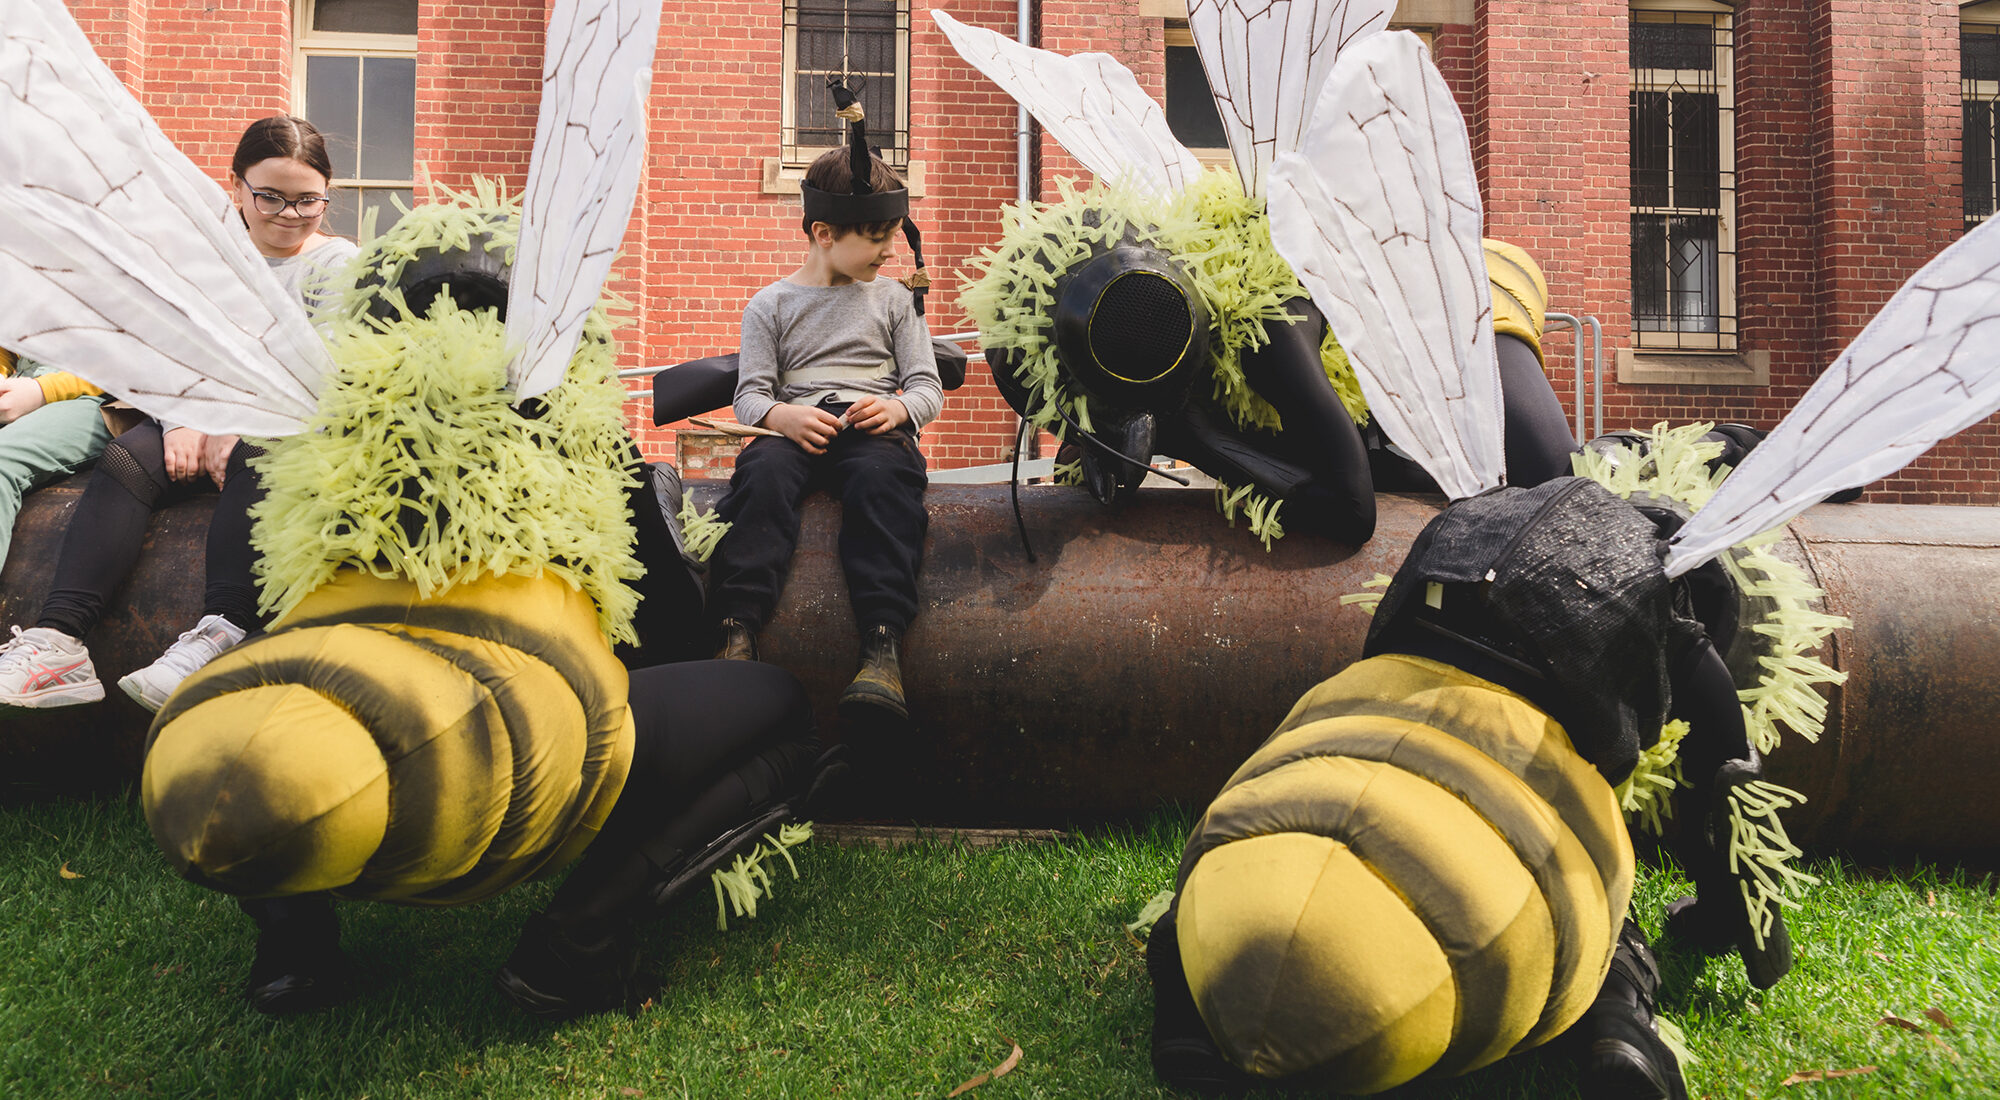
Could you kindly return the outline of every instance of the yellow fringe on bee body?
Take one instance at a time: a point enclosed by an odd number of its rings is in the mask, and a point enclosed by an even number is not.
[[[1160,891],[1150,898],[1136,915],[1134,920],[1125,925],[1126,931],[1133,934],[1143,931],[1150,933],[1151,929],[1173,904],[1176,894],[1175,889],[1169,888]]]
[[[769,895],[775,882],[766,865],[773,855],[784,859],[795,881],[800,876],[789,850],[811,839],[813,833],[812,822],[784,824],[775,837],[767,833],[750,853],[737,856],[729,868],[716,870],[711,876],[717,900],[717,929],[727,931],[725,904],[739,917],[755,918],[758,900]]]
[[[1772,905],[1798,907],[1795,898],[1803,895],[1807,887],[1819,883],[1819,878],[1790,866],[1790,861],[1804,854],[1788,837],[1777,812],[1802,803],[1806,798],[1799,792],[1759,779],[1732,790],[1729,795],[1731,830],[1729,845],[1730,871],[1737,876],[1757,948],[1761,950],[1776,920]]]
[[[1255,492],[1254,486],[1232,487],[1218,480],[1215,491],[1218,509],[1232,528],[1239,512],[1243,515],[1252,534],[1260,539],[1267,552],[1271,550],[1272,540],[1283,536],[1284,530],[1277,517],[1284,500]]]
[[[624,388],[617,379],[610,321],[601,307],[592,314],[564,382],[538,398],[542,411],[532,420],[514,407],[505,371],[514,351],[494,310],[462,311],[442,293],[423,317],[412,316],[392,287],[404,263],[429,246],[463,244],[482,232],[511,252],[519,206],[482,180],[474,193],[419,207],[363,249],[349,272],[380,273],[381,281],[351,288],[340,306],[319,318],[337,369],[323,384],[318,411],[299,434],[275,441],[254,464],[270,493],[252,512],[263,610],[283,616],[343,567],[409,580],[425,599],[484,576],[551,574],[593,599],[605,638],[631,642],[636,597],[627,582],[641,575],[625,492],[638,480],[623,422]],[[386,295],[401,317],[386,323],[366,315],[369,303]]]
[[[1657,836],[1664,833],[1664,820],[1672,816],[1672,792],[1685,784],[1677,748],[1690,729],[1685,721],[1675,720],[1664,725],[1658,742],[1642,751],[1632,772],[1614,791],[1627,821]]]
[[[1306,293],[1271,242],[1262,200],[1245,195],[1232,172],[1212,169],[1172,197],[1100,182],[1082,186],[1070,179],[1058,179],[1055,202],[1010,206],[1004,214],[1006,229],[999,244],[971,262],[977,274],[962,287],[961,302],[977,323],[983,347],[1021,352],[1020,380],[1031,396],[1031,421],[1061,437],[1066,430],[1053,409],[1059,402],[1084,429],[1091,429],[1087,401],[1063,387],[1053,341],[1054,289],[1059,273],[1090,254],[1094,246],[1117,242],[1130,228],[1138,239],[1177,258],[1209,311],[1213,396],[1240,427],[1282,431],[1281,413],[1248,387],[1240,366],[1241,355],[1266,343],[1265,323],[1295,319],[1285,306]],[[1322,362],[1338,396],[1358,424],[1367,423],[1368,410],[1345,354],[1329,331],[1322,343]]]
[[[713,509],[703,512],[695,505],[692,494],[684,491],[678,515],[682,527],[683,541],[686,551],[697,560],[706,562],[732,525],[719,519],[717,512]]]

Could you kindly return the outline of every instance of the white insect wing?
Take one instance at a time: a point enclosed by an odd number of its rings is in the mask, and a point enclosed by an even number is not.
[[[659,31],[661,0],[560,0],[550,17],[543,76],[543,92],[508,299],[508,335],[521,349],[509,366],[509,380],[518,401],[540,395],[561,382],[626,232],[645,157],[645,111]]]
[[[1322,91],[1302,150],[1277,156],[1268,200],[1274,244],[1327,317],[1386,433],[1418,461],[1452,499],[1468,497],[1503,482],[1502,414],[1490,295],[1481,242],[1482,209],[1466,129],[1449,89],[1414,34],[1394,32],[1367,37],[1342,54]]]
[[[1940,441],[2000,410],[2000,255],[2000,221],[1989,221],[1952,244],[1912,277],[1805,394],[1803,398],[1671,541],[1665,571],[1677,577],[1747,538],[1779,526],[1829,494],[1893,474]]]
[[[1131,184],[1159,194],[1177,193],[1200,174],[1200,163],[1172,134],[1159,103],[1142,90],[1129,68],[1104,52],[1064,55],[1023,45],[987,29],[968,25],[935,8],[932,15],[960,55],[1028,110],[1059,144],[1095,175],[1107,182]]]
[[[1199,50],[1242,184],[1249,195],[1265,194],[1272,160],[1280,153],[1299,149],[1320,91],[1342,50],[1385,27],[1397,4],[1391,0],[1191,0],[1188,15],[1189,30]]]
[[[293,433],[317,406],[317,390],[331,360],[298,302],[273,276],[222,190],[181,154],[103,64],[59,0],[9,0],[0,38],[0,273],[9,297],[0,315],[0,345],[83,377],[159,417],[212,433],[276,436]]]

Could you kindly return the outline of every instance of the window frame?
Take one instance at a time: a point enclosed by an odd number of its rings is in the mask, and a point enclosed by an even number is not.
[[[801,173],[818,156],[837,146],[814,146],[799,144],[795,137],[798,127],[797,87],[799,75],[797,51],[800,0],[783,0],[782,83],[780,148],[779,161],[782,168]],[[897,129],[894,133],[901,143],[883,143],[879,133],[871,126],[870,135],[881,148],[883,160],[900,173],[911,167],[913,138],[909,111],[911,78],[910,59],[912,8],[911,0],[893,0],[896,6],[895,44]]]
[[[369,58],[373,57],[419,59],[419,34],[408,35],[314,31],[312,25],[318,0],[293,0],[293,13],[291,101],[295,111],[302,111],[307,99],[308,59],[313,56]],[[329,191],[351,190],[359,192],[400,190],[410,192],[414,200],[419,173],[414,126],[412,136],[412,175],[409,179],[335,178],[329,182]]]
[[[2000,212],[2000,132],[1989,136],[1988,177],[1994,184],[1989,209],[1976,216],[1966,205],[1961,174],[1961,230],[1966,233]],[[2000,36],[2000,0],[1984,0],[1984,2],[1961,5],[1960,13],[1960,34],[1961,50],[1967,34]],[[1975,80],[1964,77],[1961,68],[1960,86],[1962,115],[1964,105],[1970,102],[1985,102],[1995,121],[1995,129],[2000,131],[2000,80]],[[1965,144],[1961,128],[1961,160],[1965,158]]]
[[[1630,334],[1634,349],[1644,352],[1687,352],[1709,355],[1734,353],[1738,350],[1741,324],[1738,308],[1736,221],[1736,113],[1734,6],[1705,0],[1635,0],[1628,11],[1632,22],[1690,23],[1688,16],[1706,17],[1716,36],[1714,70],[1630,69],[1631,94],[1703,87],[1710,72],[1717,101],[1717,140],[1716,269],[1716,331],[1642,330],[1638,327],[1637,267],[1631,269],[1634,285]],[[1628,192],[1630,216],[1708,214],[1708,209],[1676,206],[1641,207]],[[1672,134],[1669,130],[1669,165],[1672,161]],[[1628,167],[1637,151],[1628,150]]]

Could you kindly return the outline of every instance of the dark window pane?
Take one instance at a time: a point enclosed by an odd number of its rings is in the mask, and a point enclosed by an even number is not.
[[[406,35],[416,35],[418,31],[418,5],[416,0],[315,0],[312,29],[318,31]]]
[[[1714,93],[1677,91],[1671,94],[1670,109],[1672,120],[1674,164],[1672,185],[1673,193],[1672,205],[1682,208],[1716,209],[1720,200],[1719,120],[1718,98]]]
[[[1995,197],[1995,104],[1976,100],[1963,103],[1963,210],[1968,219],[1981,218],[1993,212]]]
[[[360,179],[410,179],[414,173],[415,59],[372,57],[364,60],[363,71],[362,137],[360,155]]]
[[[357,139],[359,132],[359,91],[360,59],[356,57],[309,55],[307,59],[306,116],[324,135],[335,178],[355,178],[357,174]]]
[[[1630,144],[1631,169],[1630,180],[1632,205],[1644,207],[1661,207],[1669,204],[1670,132],[1670,107],[1668,93],[1636,90],[1629,97],[1631,125]]]
[[[1667,23],[1633,20],[1629,25],[1630,66],[1634,69],[1712,70],[1715,64],[1715,30],[1710,22]]]
[[[363,211],[376,209],[374,232],[378,234],[386,231],[400,219],[401,213],[391,200],[391,196],[400,197],[405,207],[411,205],[413,197],[412,189],[380,188],[337,188],[332,195],[332,201],[324,223],[327,233],[359,239]]]
[[[1167,121],[1173,134],[1182,144],[1191,148],[1215,148],[1227,146],[1227,138],[1197,51],[1192,46],[1171,46],[1166,49],[1165,97]]]
[[[1699,215],[1634,215],[1632,219],[1632,256],[1634,329],[1643,332],[1715,333],[1720,330],[1719,259],[1717,243],[1718,218]]]
[[[1961,71],[1963,79],[1992,81],[2000,79],[2000,34],[1976,33],[1961,33]]]

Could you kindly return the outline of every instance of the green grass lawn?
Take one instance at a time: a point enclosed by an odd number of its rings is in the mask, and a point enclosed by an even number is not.
[[[645,938],[647,964],[663,985],[643,1011],[549,1027],[514,1013],[488,984],[522,920],[547,894],[543,884],[467,910],[428,911],[359,904],[343,906],[344,939],[361,970],[352,1002],[306,1019],[266,1020],[237,996],[253,937],[230,900],[179,882],[167,872],[132,804],[113,801],[0,807],[0,1096],[429,1097],[940,1097],[1022,1048],[1014,1070],[967,1093],[974,1100],[1175,1096],[1152,1081],[1145,1053],[1151,1013],[1141,945],[1122,926],[1171,877],[1186,820],[1166,814],[1143,829],[978,849],[943,842],[888,850],[814,843],[799,850],[803,881],[784,881],[756,918],[716,931],[713,906],[698,898],[663,921]],[[1700,1060],[1688,1070],[1693,1096],[1824,1097],[2000,1096],[2000,906],[1991,876],[1933,867],[1884,871],[1820,860],[1825,884],[1792,919],[1800,963],[1774,991],[1751,992],[1734,957],[1694,965],[1668,955],[1667,1005]],[[1393,1096],[1540,1098],[1574,1093],[1563,1058],[1531,1053],[1459,1080],[1403,1090]],[[1644,872],[1635,907],[1650,928],[1682,884],[1668,872]],[[1871,1073],[1786,1086],[1794,1072],[1866,1067]],[[1912,1022],[1921,1032],[1881,1022],[1888,1015]]]

